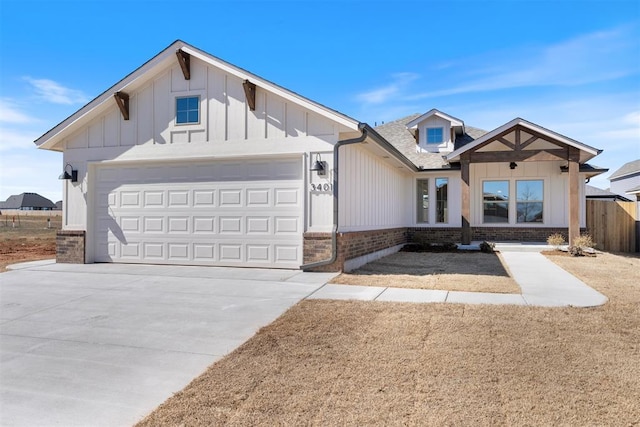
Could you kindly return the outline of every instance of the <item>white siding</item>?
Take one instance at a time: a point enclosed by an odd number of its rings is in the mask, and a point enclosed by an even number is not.
[[[87,189],[91,179],[87,174],[88,165],[104,162],[125,162],[146,160],[209,159],[260,157],[276,157],[286,155],[304,155],[308,163],[311,154],[318,152],[330,153],[325,157],[330,163],[332,147],[339,138],[340,125],[265,90],[258,85],[256,93],[256,109],[251,112],[246,101],[242,80],[192,57],[191,62],[191,80],[185,80],[177,61],[125,91],[129,94],[129,120],[124,120],[115,102],[105,104],[91,121],[64,140],[64,162],[79,170],[79,183],[65,182],[65,205],[73,206],[73,211],[66,213],[64,225],[67,229],[90,229],[88,225],[92,214],[87,207]],[[330,230],[332,222],[332,198],[326,194],[314,194],[312,202],[305,196],[307,207],[314,212],[305,216],[305,226],[317,230]],[[175,125],[175,99],[182,96],[200,96],[200,124]]]
[[[472,164],[470,168],[471,190],[471,226],[478,226],[486,225],[493,227],[505,226],[510,227],[516,226],[529,227],[568,227],[568,173],[560,173],[560,166],[567,162],[553,161],[547,162],[519,162],[517,167],[511,171],[508,163],[484,163]],[[544,190],[543,223],[539,224],[535,223],[520,224],[516,223],[515,215],[516,181],[527,179],[542,179],[544,183]],[[510,184],[510,222],[506,224],[483,224],[482,183],[486,180],[508,180]],[[585,212],[586,206],[584,198],[585,190],[584,176],[581,174],[580,185],[580,226],[585,227]]]
[[[339,178],[339,204],[340,208],[339,217],[339,231],[371,230],[407,226],[411,221],[411,215],[413,179],[405,170],[392,165],[378,155],[372,153],[358,145],[350,145],[341,149],[340,155]]]
[[[449,152],[453,151],[453,143],[451,140],[451,123],[447,120],[434,115],[430,117],[419,125],[419,148],[424,151],[433,152]],[[427,136],[427,128],[436,128],[441,126],[443,129],[443,142],[440,144],[426,144]]]

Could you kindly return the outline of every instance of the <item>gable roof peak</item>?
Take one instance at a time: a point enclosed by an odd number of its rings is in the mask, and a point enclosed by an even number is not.
[[[445,113],[435,108],[434,108],[419,116],[407,123],[407,128],[411,129],[417,127],[418,124],[432,116],[437,116],[449,121],[452,126],[460,126],[464,127],[464,122],[460,119]]]

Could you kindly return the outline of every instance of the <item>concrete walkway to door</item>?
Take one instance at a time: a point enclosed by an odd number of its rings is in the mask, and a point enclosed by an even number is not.
[[[521,294],[509,294],[396,288],[327,284],[307,298],[312,299],[348,299],[405,302],[432,303],[437,302],[475,304],[505,304],[556,307],[564,306],[589,307],[602,305],[607,302],[607,298],[549,260],[540,251],[549,248],[545,245],[529,244],[499,244],[495,247],[501,254],[514,279],[521,288]]]
[[[205,370],[211,364],[239,346],[262,327],[272,322],[290,307],[314,291],[334,275],[287,270],[109,264],[70,265],[44,261],[14,266],[15,270],[0,274],[0,425],[25,426],[123,426],[135,423]]]

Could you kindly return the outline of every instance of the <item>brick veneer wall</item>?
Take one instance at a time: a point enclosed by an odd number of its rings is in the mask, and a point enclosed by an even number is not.
[[[346,260],[352,259],[384,249],[402,244],[407,242],[407,235],[406,228],[398,228],[379,230],[337,233],[337,260],[332,264],[312,269],[309,271],[341,271]],[[304,238],[304,264],[328,259],[331,255],[331,233],[305,233]]]
[[[503,241],[539,242],[545,242],[550,235],[556,233],[562,234],[567,239],[568,237],[568,229],[560,227],[545,227],[541,228],[535,227],[528,228],[506,227],[472,227],[472,240]],[[585,229],[581,229],[581,233],[585,233]]]
[[[561,233],[567,240],[568,232],[567,228],[557,227],[530,228],[508,227],[471,227],[472,241],[511,241],[534,242],[546,242],[548,236],[555,233]],[[459,243],[461,240],[461,228],[407,228],[408,242],[425,243],[445,243],[450,242]],[[586,229],[582,228],[581,233],[586,232]]]
[[[56,238],[56,263],[64,263],[85,264],[85,250],[86,232],[82,230],[58,230]]]

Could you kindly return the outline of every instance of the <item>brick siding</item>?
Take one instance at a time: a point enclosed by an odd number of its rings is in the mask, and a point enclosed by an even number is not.
[[[336,261],[329,265],[314,268],[309,271],[342,271],[345,261],[398,245],[411,242],[420,243],[459,243],[461,239],[461,228],[424,228],[412,227],[410,228],[402,228],[355,232],[338,233],[337,238],[338,255]],[[555,233],[561,233],[566,239],[568,234],[567,228],[548,227],[540,228],[498,227],[472,227],[472,241],[504,241],[545,242],[548,236]],[[329,259],[331,255],[331,233],[314,233],[304,233],[304,264],[311,263]],[[580,230],[585,233],[585,228]]]
[[[85,264],[85,246],[86,232],[81,230],[58,230],[56,238],[56,263],[64,263]]]
[[[402,244],[407,242],[407,237],[406,228],[390,229],[340,233],[337,234],[337,245],[338,253],[336,261],[329,265],[314,268],[309,271],[342,271],[345,261],[351,259],[378,251],[384,249]],[[330,258],[331,254],[331,233],[305,233],[304,238],[304,260],[305,264]]]

